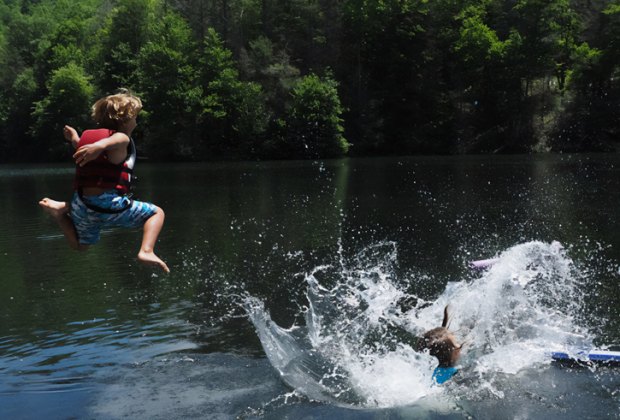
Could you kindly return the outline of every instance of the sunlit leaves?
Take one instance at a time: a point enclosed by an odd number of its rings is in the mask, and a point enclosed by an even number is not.
[[[495,31],[490,28],[484,23],[480,14],[475,14],[464,19],[462,25],[459,38],[454,47],[455,51],[462,55],[462,59],[466,63],[482,65],[493,57],[501,56],[503,45],[500,41]]]
[[[347,152],[349,145],[342,135],[343,131],[341,115],[342,110],[337,91],[337,83],[329,77],[321,78],[316,75],[312,74],[300,79],[292,91],[293,103],[290,112],[288,122],[289,133],[287,142],[293,154],[298,157],[328,157],[341,156]]]
[[[35,103],[35,107],[33,112],[34,120],[33,133],[35,138],[41,139],[47,146],[49,152],[53,155],[63,154],[63,143],[55,140],[62,134],[61,130],[64,124],[69,124],[81,128],[85,127],[88,116],[88,111],[93,97],[94,89],[90,78],[79,65],[72,62],[63,67],[54,70],[47,86],[48,94],[41,100]]]
[[[268,115],[265,109],[262,91],[258,84],[240,80],[231,52],[225,48],[218,34],[211,27],[207,32],[204,41],[204,52],[200,60],[199,82],[202,89],[201,109],[199,111],[199,122],[203,130],[202,145],[197,149],[202,153],[215,153],[226,156],[256,153],[257,145],[266,127]]]

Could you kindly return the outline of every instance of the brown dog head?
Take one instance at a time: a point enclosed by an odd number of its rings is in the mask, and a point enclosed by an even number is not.
[[[450,367],[456,364],[460,356],[462,345],[458,345],[457,341],[453,334],[448,330],[447,326],[449,317],[448,314],[448,305],[444,310],[444,318],[441,326],[428,331],[418,340],[418,351],[422,351],[428,348],[430,354],[438,359],[440,367]]]

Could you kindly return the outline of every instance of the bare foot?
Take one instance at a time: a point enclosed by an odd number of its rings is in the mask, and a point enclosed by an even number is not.
[[[160,268],[167,273],[170,273],[168,266],[158,257],[152,252],[140,251],[137,258],[142,263],[146,265],[155,266]]]
[[[49,214],[56,219],[60,218],[69,212],[70,208],[66,202],[61,202],[53,200],[49,198],[43,198],[38,204]]]

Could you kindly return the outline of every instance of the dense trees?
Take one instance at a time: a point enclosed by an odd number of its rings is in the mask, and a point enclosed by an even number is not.
[[[81,129],[88,127],[88,105],[98,97],[125,86],[141,96],[146,107],[139,123],[142,153],[156,159],[281,158],[314,158],[359,154],[459,153],[476,152],[526,152],[534,150],[613,150],[618,140],[620,92],[620,2],[616,0],[87,0],[76,2],[66,0],[3,0],[0,11],[0,161],[40,161],[66,158],[69,151],[63,143],[59,128],[67,122]]]
[[[568,150],[608,149],[610,144],[615,144],[620,137],[620,121],[617,114],[620,109],[620,1],[614,0],[609,2],[601,2],[604,6],[602,13],[589,40],[593,48],[583,45],[575,50],[576,64],[571,74],[575,99],[567,105],[567,110],[555,132],[554,143]]]

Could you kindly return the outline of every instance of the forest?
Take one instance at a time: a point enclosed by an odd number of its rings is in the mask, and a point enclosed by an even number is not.
[[[310,159],[349,156],[432,154],[570,152],[614,152],[620,148],[620,0],[79,0],[2,0],[0,10],[0,162],[38,162],[69,161],[71,152],[62,137],[62,127],[67,123],[81,130],[92,127],[89,108],[97,98],[125,87],[141,97],[144,105],[135,135],[142,156],[157,161],[197,161],[221,159]]]

